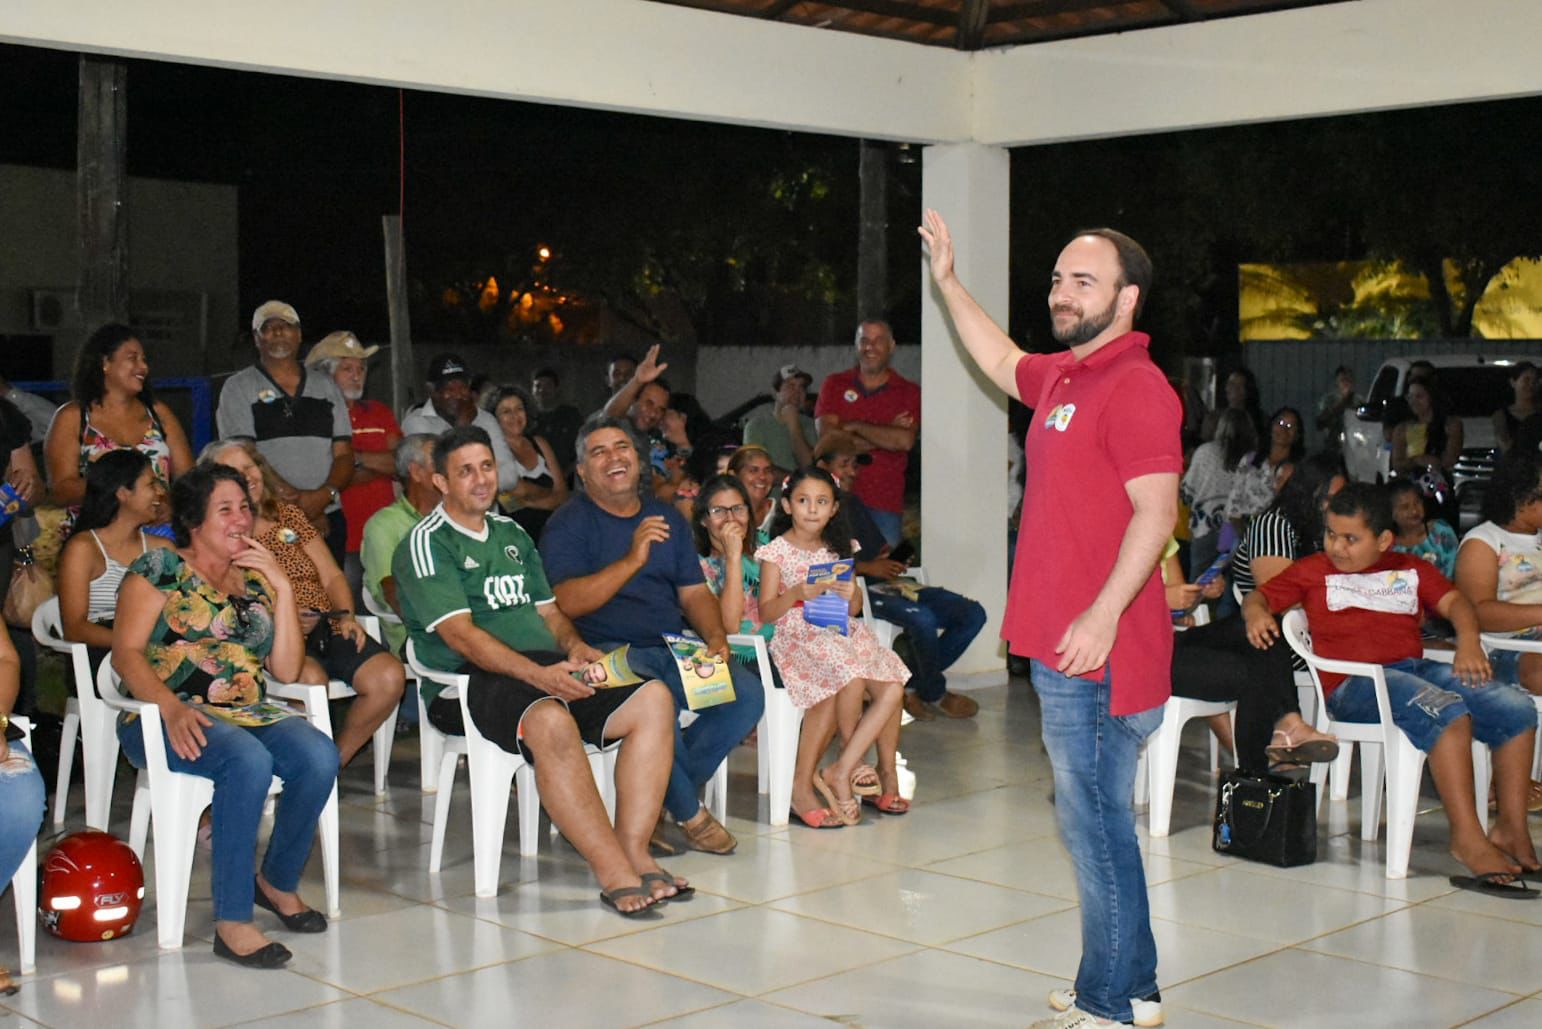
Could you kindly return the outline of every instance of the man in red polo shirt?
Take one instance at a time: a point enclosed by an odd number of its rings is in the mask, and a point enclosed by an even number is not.
[[[360,554],[365,523],[376,512],[394,502],[394,451],[403,434],[388,405],[363,397],[367,372],[367,361],[378,352],[379,346],[364,346],[350,331],[337,331],[323,338],[306,357],[305,366],[332,377],[345,399],[350,420],[355,464],[353,473],[340,498],[347,531],[343,568],[357,605],[362,605],[362,564]]]
[[[857,482],[855,492],[868,507],[876,524],[891,547],[900,545],[906,469],[919,431],[921,408],[920,387],[889,367],[895,343],[889,323],[878,319],[863,320],[856,332],[857,365],[852,369],[828,375],[821,387],[815,409],[819,436],[839,429],[851,433],[873,461]]]
[[[963,344],[984,373],[1004,391],[1034,410],[1024,449],[1029,470],[1018,547],[1003,630],[1012,652],[1030,658],[1032,683],[1040,699],[1043,739],[1053,767],[1058,825],[1076,867],[1082,911],[1083,954],[1074,990],[1051,992],[1050,1005],[1065,1014],[1035,1026],[1158,1025],[1162,1018],[1143,867],[1131,805],[1135,770],[1143,740],[1159,725],[1170,686],[1172,632],[1157,565],[1176,520],[1178,479],[1181,472],[1180,404],[1148,352],[1150,337],[1132,330],[1152,282],[1150,259],[1136,241],[1110,228],[1079,233],[1058,256],[1048,297],[1054,337],[1070,349],[1057,354],[1029,355],[1018,349],[958,282],[948,229],[936,211],[927,210],[920,233],[929,246],[932,275]]]

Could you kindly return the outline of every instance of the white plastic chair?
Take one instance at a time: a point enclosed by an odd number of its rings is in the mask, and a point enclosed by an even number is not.
[[[164,949],[178,949],[182,946],[186,917],[186,906],[199,817],[213,799],[214,781],[189,773],[171,772],[158,706],[121,694],[119,680],[110,660],[101,663],[97,678],[98,695],[109,708],[138,715],[145,748],[146,768],[139,771],[132,813],[129,843],[143,861],[147,836],[152,820],[155,828],[155,888],[159,945]],[[318,822],[317,834],[321,845],[328,917],[339,918],[339,824],[337,788],[335,782]],[[319,730],[332,736],[325,686],[277,683],[269,680],[268,695],[275,697],[305,696],[308,720]],[[280,790],[282,782],[275,776],[269,793]]]
[[[380,795],[386,793],[386,781],[395,734],[397,710],[393,708],[383,723],[378,727],[373,735],[373,766],[375,794]],[[357,693],[349,684],[333,678],[326,686],[325,700],[336,700],[356,697]],[[357,615],[356,619],[368,636],[377,643],[382,643],[378,618],[371,615]],[[307,696],[293,695],[285,698],[299,701],[307,706],[307,714],[310,714]],[[353,645],[344,641],[342,645]]]
[[[37,862],[37,849],[35,839],[16,871],[11,882],[18,934],[19,970],[20,974],[32,974],[35,970]],[[21,742],[31,751],[31,725],[29,720],[22,716],[14,716],[10,723],[22,731]]]
[[[1542,654],[1542,640],[1525,639],[1495,634],[1483,633],[1481,637],[1481,641],[1486,650],[1508,650],[1517,652]],[[1532,694],[1532,699],[1537,710],[1539,725],[1539,729],[1535,736],[1532,775],[1533,779],[1542,778],[1542,695]]]
[[[429,870],[434,875],[440,871],[444,841],[459,755],[466,754],[471,788],[475,893],[480,897],[496,896],[500,868],[510,786],[517,778],[517,797],[521,856],[532,857],[537,853],[540,800],[533,767],[519,754],[506,751],[482,735],[473,722],[467,704],[468,675],[431,671],[417,660],[411,639],[405,645],[408,666],[423,680],[439,683],[447,688],[439,696],[459,699],[465,731],[462,737],[438,733],[443,742],[442,764],[439,770]],[[592,773],[608,808],[614,803],[605,753],[586,745]],[[420,702],[423,724],[427,726],[426,707]]]
[[[730,645],[753,647],[765,697],[765,707],[757,732],[758,792],[768,796],[768,815],[771,826],[786,826],[789,820],[793,776],[803,710],[793,705],[785,690],[775,687],[766,641],[757,634],[735,634],[728,637]],[[719,774],[726,772],[726,767],[719,770]]]
[[[418,672],[404,658],[407,686],[415,694],[418,713],[418,728],[420,744],[420,789],[422,793],[434,793],[437,789],[438,777],[448,737],[429,724],[420,688],[422,680]],[[400,617],[387,606],[377,601],[367,588],[362,591],[366,610],[383,624],[402,624]],[[456,753],[465,753],[463,748]]]
[[[1337,736],[1341,746],[1339,757],[1332,763],[1331,778],[1333,800],[1347,800],[1350,763],[1357,743],[1361,753],[1361,838],[1374,841],[1379,831],[1383,785],[1387,796],[1386,879],[1407,878],[1412,835],[1425,756],[1393,722],[1383,665],[1321,658],[1313,653],[1305,613],[1298,608],[1285,614],[1281,630],[1288,644],[1307,662],[1317,696],[1317,730]],[[1380,719],[1376,722],[1352,722],[1333,720],[1327,710],[1321,680],[1321,672],[1368,677],[1372,682]],[[1488,748],[1474,740],[1472,754],[1479,819],[1486,825],[1490,770]],[[1317,786],[1321,804],[1326,767],[1314,764],[1311,779]],[[1427,659],[1449,659],[1451,652],[1426,652]]]
[[[63,825],[78,728],[84,765],[86,825],[103,831],[107,829],[119,752],[114,713],[97,695],[86,646],[63,638],[58,596],[54,596],[38,606],[32,620],[32,634],[39,644],[64,656],[69,661],[75,694],[68,698],[60,750],[53,820],[56,829]]]

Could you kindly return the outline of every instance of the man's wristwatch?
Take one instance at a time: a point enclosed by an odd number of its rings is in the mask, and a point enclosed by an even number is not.
[[[4,733],[9,729],[11,721],[11,716],[7,713],[0,712],[0,737],[3,737]]]
[[[340,503],[340,492],[337,487],[327,484],[327,489],[333,503]]]

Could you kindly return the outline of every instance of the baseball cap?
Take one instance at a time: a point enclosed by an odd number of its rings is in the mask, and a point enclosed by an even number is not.
[[[814,461],[819,461],[829,457],[852,455],[858,464],[866,465],[872,462],[871,454],[861,449],[855,436],[848,432],[838,430],[827,433],[821,437],[814,447],[812,455]]]
[[[270,300],[259,306],[255,311],[252,318],[252,327],[253,331],[259,331],[266,322],[275,318],[279,318],[295,326],[300,326],[300,319],[294,307],[284,302],[276,300]]]
[[[429,364],[427,378],[430,383],[438,384],[448,379],[457,378],[464,378],[469,380],[469,373],[465,363],[458,355],[450,354],[442,354],[435,357]]]
[[[365,347],[352,332],[344,330],[330,333],[315,345],[307,356],[304,363],[308,367],[312,367],[321,361],[331,359],[351,358],[368,359],[379,351],[379,345]]]
[[[810,374],[793,364],[785,364],[779,369],[773,381],[773,389],[780,389],[785,382],[795,377],[802,378],[812,384],[813,378]]]

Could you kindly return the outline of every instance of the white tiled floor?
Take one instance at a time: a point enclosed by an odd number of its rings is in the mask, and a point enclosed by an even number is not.
[[[415,740],[398,743],[387,797],[371,795],[367,760],[343,777],[343,918],[320,938],[273,932],[297,953],[284,972],[243,971],[211,956],[206,858],[197,858],[184,949],[164,954],[155,947],[153,902],[133,937],[105,944],[67,944],[39,935],[38,971],[15,997],[0,999],[0,1028],[91,1024],[349,1026],[465,1025],[774,1027],[1023,1025],[1046,1014],[1044,993],[1074,976],[1080,949],[1074,878],[1054,833],[1047,763],[1038,739],[1037,704],[1024,683],[977,691],[983,707],[976,721],[918,723],[907,729],[902,746],[921,784],[913,813],[836,831],[770,830],[754,790],[754,751],[743,747],[732,760],[731,826],[742,842],[735,857],[686,854],[667,863],[699,886],[695,901],[669,905],[656,920],[625,921],[600,906],[588,871],[565,844],[542,837],[540,858],[522,861],[510,837],[497,898],[477,899],[472,890],[469,808],[461,776],[441,876],[427,874],[430,805],[417,790]],[[1207,823],[1213,791],[1195,722],[1182,763],[1171,838],[1147,841],[1147,871],[1169,1026],[1542,1026],[1542,903],[1509,902],[1451,890],[1443,818],[1435,809],[1418,819],[1410,880],[1384,880],[1382,845],[1359,841],[1356,798],[1329,811],[1317,864],[1289,871],[1235,862],[1210,851]],[[0,964],[16,965],[10,902],[0,903]],[[320,901],[319,858],[313,859],[305,891]],[[125,830],[129,789],[123,777],[116,812]]]

